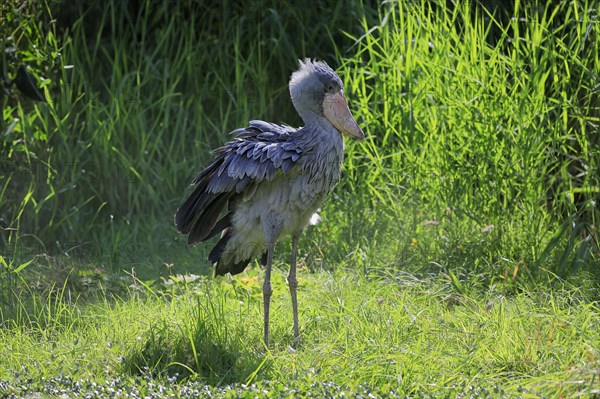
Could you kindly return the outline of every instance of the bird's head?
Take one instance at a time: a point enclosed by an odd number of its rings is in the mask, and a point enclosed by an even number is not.
[[[300,66],[298,70],[291,75],[289,86],[292,101],[296,109],[305,121],[315,116],[323,116],[340,132],[354,139],[360,140],[364,139],[364,134],[353,117],[348,107],[343,90],[343,83],[339,76],[324,62],[307,59],[299,62]]]

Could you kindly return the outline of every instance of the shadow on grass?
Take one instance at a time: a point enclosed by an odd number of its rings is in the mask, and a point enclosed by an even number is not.
[[[253,344],[256,339],[247,337],[243,326],[227,317],[223,307],[224,303],[218,297],[213,301],[201,301],[199,295],[192,314],[177,321],[164,319],[152,325],[139,339],[139,343],[123,360],[124,371],[132,375],[150,375],[157,378],[165,378],[181,380],[199,380],[207,384],[218,386],[235,383],[248,383],[260,372],[261,378],[268,374],[270,366],[266,355],[259,346]],[[249,346],[248,341],[253,342]]]

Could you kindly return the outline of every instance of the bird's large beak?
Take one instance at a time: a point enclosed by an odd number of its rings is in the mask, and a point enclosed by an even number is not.
[[[342,90],[335,93],[326,93],[323,104],[324,114],[331,124],[342,133],[354,139],[359,140],[364,139],[364,134],[350,112],[348,105]]]

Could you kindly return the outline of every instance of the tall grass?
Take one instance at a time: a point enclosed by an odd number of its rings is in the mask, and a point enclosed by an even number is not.
[[[339,207],[334,201],[331,208],[339,211],[354,206],[365,209],[345,224],[341,216],[334,222],[343,224],[337,232],[351,231],[350,242],[362,235],[365,249],[381,233],[383,241],[371,247],[371,258],[396,250],[394,235],[404,244],[403,251],[412,245],[425,249],[425,260],[448,271],[460,265],[476,272],[499,273],[518,266],[534,275],[543,267],[563,277],[572,274],[598,253],[597,200],[600,188],[598,143],[599,95],[598,9],[586,1],[518,7],[504,26],[497,15],[464,2],[451,8],[425,3],[391,3],[380,9],[380,23],[373,27],[363,20],[363,29],[370,33],[354,38],[356,55],[346,60],[341,70],[357,104],[356,109],[371,138],[363,145],[350,147],[347,169],[352,178],[344,180],[344,198]],[[401,254],[404,259],[387,259],[390,267],[411,268],[414,260]]]
[[[45,28],[34,34],[62,45],[57,78],[45,83],[51,103],[10,102],[4,110],[4,155],[17,166],[25,162],[28,173],[17,183],[11,170],[3,174],[3,261],[13,272],[40,253],[84,259],[90,266],[117,270],[141,264],[188,263],[204,256],[202,247],[188,251],[172,227],[172,217],[192,176],[209,160],[209,150],[227,139],[226,133],[254,118],[300,124],[288,99],[286,83],[299,58],[309,56],[327,60],[342,74],[353,111],[369,137],[364,144],[349,143],[344,179],[324,210],[326,223],[308,233],[307,263],[314,267],[335,268],[338,264],[367,271],[384,268],[452,273],[460,284],[462,273],[485,274],[486,285],[510,275],[537,277],[542,269],[565,278],[583,267],[591,271],[598,255],[598,137],[598,10],[591,1],[516,6],[510,17],[462,2],[450,8],[443,2],[387,2],[377,7],[353,3],[333,5],[327,10],[281,2],[253,2],[251,7],[213,3],[200,13],[200,2],[141,2],[138,9],[126,9],[117,1],[100,9],[79,9],[67,1],[45,10],[58,13],[62,5],[84,14],[63,36]]]

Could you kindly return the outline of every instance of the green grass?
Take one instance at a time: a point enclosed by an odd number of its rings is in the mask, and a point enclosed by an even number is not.
[[[302,344],[295,354],[287,348],[291,341],[291,306],[283,269],[274,274],[272,349],[265,352],[262,343],[262,294],[256,269],[236,279],[198,280],[192,282],[172,281],[153,291],[133,288],[126,299],[106,300],[100,295],[93,303],[83,304],[63,289],[36,312],[26,311],[28,320],[14,320],[0,330],[2,363],[0,379],[19,386],[15,381],[32,381],[31,391],[39,390],[55,376],[68,376],[71,380],[64,388],[72,388],[75,381],[91,380],[102,386],[118,376],[146,389],[144,377],[177,393],[176,385],[166,384],[170,377],[183,386],[196,382],[223,389],[243,383],[269,387],[275,397],[287,395],[269,381],[279,381],[288,389],[317,393],[309,388],[315,381],[335,384],[347,392],[367,388],[381,395],[391,392],[401,395],[458,395],[469,391],[510,396],[522,394],[567,397],[599,391],[600,309],[596,303],[583,300],[589,294],[572,287],[504,296],[500,287],[476,296],[466,296],[457,291],[450,280],[442,277],[420,279],[404,274],[367,278],[345,272],[312,274],[305,270],[300,273],[300,312]],[[22,395],[27,389],[13,388]]]
[[[357,38],[356,55],[346,60],[342,75],[358,104],[357,110],[371,138],[363,145],[350,147],[347,171],[353,177],[344,181],[345,194],[342,209],[367,209],[367,215],[359,224],[352,220],[341,228],[347,232],[355,228],[370,240],[377,231],[382,219],[401,222],[396,230],[386,225],[385,232],[406,235],[407,225],[416,230],[416,224],[431,221],[442,224],[435,229],[450,241],[475,241],[482,230],[492,232],[495,263],[502,257],[515,263],[524,262],[536,276],[541,266],[564,277],[577,271],[586,261],[578,257],[597,245],[597,220],[598,171],[597,132],[599,110],[598,44],[582,31],[597,32],[597,8],[575,3],[555,8],[549,6],[536,13],[526,8],[521,19],[513,18],[505,25],[484,22],[484,18],[497,18],[480,9],[474,18],[467,2],[451,10],[440,7],[437,13],[430,12],[427,4],[390,7],[382,11],[380,26],[370,34]],[[448,259],[448,252],[434,247],[427,252]],[[484,266],[487,271],[502,269],[493,264]],[[413,223],[407,220],[406,213],[417,214]],[[558,257],[547,263],[549,254]],[[501,31],[494,36],[490,33],[495,28]],[[380,253],[383,248],[376,247],[372,252]],[[364,21],[365,32],[371,27]],[[455,225],[451,231],[442,227]],[[366,225],[370,234],[364,234]]]
[[[272,396],[357,397],[376,395],[463,397],[524,396],[564,397],[600,395],[598,227],[600,90],[599,11],[597,1],[519,3],[507,10],[443,2],[329,3],[325,9],[264,0],[247,7],[217,2],[199,12],[197,2],[142,2],[138,10],[125,10],[118,1],[106,4],[62,2],[3,3],[1,15],[2,118],[0,128],[0,395],[30,393],[105,396],[189,396],[254,397],[268,389]],[[210,244],[189,248],[173,226],[173,215],[195,173],[210,160],[210,150],[228,138],[227,133],[255,118],[300,125],[288,97],[287,79],[303,56],[324,59],[338,71],[345,83],[350,107],[368,137],[363,143],[347,142],[344,177],[321,211],[324,221],[301,239],[300,314],[303,342],[297,353],[291,353],[291,311],[283,270],[276,272],[271,351],[262,347],[261,273],[255,269],[234,279],[207,279],[211,269],[206,259]],[[21,63],[27,63],[49,102],[33,102],[8,83]],[[289,241],[278,246],[279,266],[289,257]],[[202,276],[192,282],[180,281],[191,273]]]
[[[565,278],[585,269],[597,275],[593,265],[598,255],[597,208],[599,158],[596,130],[600,120],[599,99],[598,11],[593,2],[561,3],[556,7],[517,7],[511,16],[477,7],[476,13],[465,5],[448,8],[443,5],[390,3],[375,9],[358,4],[346,8],[333,5],[326,19],[321,11],[281,5],[256,24],[262,6],[245,10],[231,8],[232,18],[220,22],[227,7],[215,5],[188,24],[177,23],[194,9],[194,3],[156,5],[149,13],[146,4],[129,20],[119,5],[111,4],[75,22],[67,37],[51,22],[45,31],[28,23],[27,15],[7,13],[7,25],[14,26],[13,39],[3,42],[16,48],[13,58],[5,60],[8,77],[19,61],[38,62],[31,72],[46,76],[43,85],[52,104],[34,103],[16,95],[4,97],[3,152],[6,156],[2,188],[3,257],[12,272],[40,253],[101,260],[102,267],[113,272],[123,269],[122,254],[131,248],[155,262],[156,248],[174,247],[172,217],[193,175],[208,162],[209,151],[227,139],[226,133],[254,118],[300,124],[288,98],[286,83],[298,57],[315,56],[331,62],[343,77],[351,107],[369,138],[363,143],[348,143],[344,177],[325,210],[325,225],[311,238],[332,265],[359,249],[371,260],[386,252],[391,259],[400,252],[388,237],[404,237],[402,249],[416,239],[420,244],[431,240],[431,229],[455,248],[465,243],[491,275],[504,272],[503,262],[525,264],[535,280],[543,268]],[[433,261],[453,271],[444,244],[432,242],[414,272]],[[488,231],[493,243],[481,246],[474,232]],[[385,267],[404,268],[406,263],[391,260]],[[89,32],[90,20],[106,29]],[[301,21],[313,20],[322,30],[312,29]],[[216,38],[232,46],[214,46]],[[148,234],[159,229],[169,234]]]

